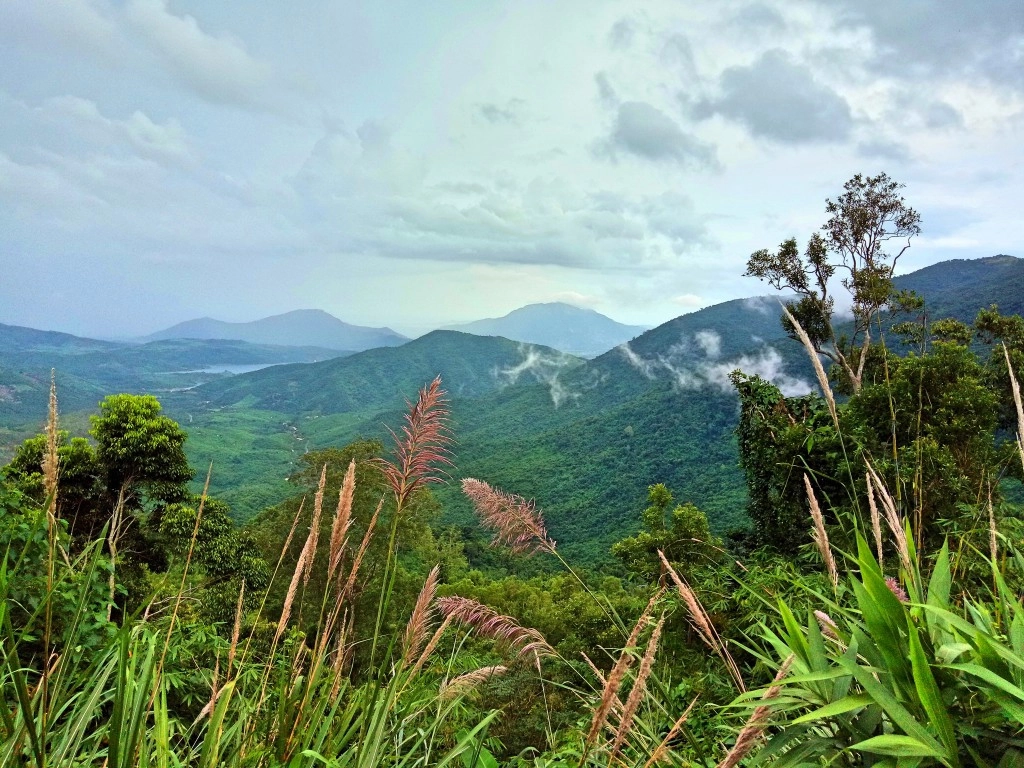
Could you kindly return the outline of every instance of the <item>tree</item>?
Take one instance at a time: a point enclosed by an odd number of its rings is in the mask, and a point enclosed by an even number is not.
[[[187,435],[175,421],[162,415],[160,402],[151,395],[118,394],[106,397],[100,404],[100,414],[92,417],[90,433],[96,441],[97,460],[103,469],[106,491],[113,496],[107,500],[116,503],[119,496],[129,508],[139,508],[147,502],[169,503],[186,500],[190,494],[187,485],[194,475],[183,449]]]
[[[805,252],[801,256],[795,237],[784,241],[775,253],[763,248],[750,256],[745,274],[763,279],[776,289],[794,291],[798,298],[786,306],[807,334],[815,350],[838,366],[852,393],[860,390],[868,350],[871,344],[871,327],[886,310],[906,310],[920,305],[919,300],[910,292],[896,292],[893,283],[893,274],[898,260],[910,246],[910,240],[920,232],[920,215],[907,205],[899,191],[903,186],[882,173],[873,177],[855,176],[844,185],[844,193],[835,200],[826,200],[826,211],[830,216],[819,232],[811,235]],[[837,273],[841,275],[840,284],[850,294],[853,323],[849,337],[837,336],[835,325],[835,298],[830,284]],[[795,329],[788,318],[782,322],[790,336],[796,338]]]
[[[644,529],[635,536],[623,539],[612,546],[612,553],[621,560],[628,570],[652,582],[657,580],[663,569],[658,552],[662,552],[688,580],[696,570],[720,562],[722,550],[718,541],[711,534],[707,517],[701,510],[691,503],[673,506],[673,496],[665,485],[660,483],[649,487],[648,506],[642,514]]]

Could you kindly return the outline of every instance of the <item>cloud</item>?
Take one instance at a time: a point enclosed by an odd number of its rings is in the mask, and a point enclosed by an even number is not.
[[[519,125],[521,120],[521,114],[522,110],[525,105],[525,101],[521,99],[516,98],[510,100],[503,105],[491,103],[486,103],[479,105],[478,110],[479,114],[488,122],[495,125],[502,124]]]
[[[908,147],[902,143],[881,138],[865,140],[857,144],[856,148],[858,153],[869,158],[874,158],[901,163],[908,163],[913,159]]]
[[[82,139],[91,140],[104,149],[109,149],[111,145],[125,144],[141,156],[162,161],[191,161],[193,157],[183,128],[177,120],[170,119],[163,123],[157,123],[142,111],[137,110],[123,121],[104,116],[93,101],[73,96],[61,96],[45,100],[36,110],[39,117],[62,132],[68,133],[75,132]]]
[[[683,131],[675,121],[663,112],[646,102],[630,101],[619,105],[610,137],[601,147],[601,152],[615,159],[620,151],[654,162],[666,161],[694,167],[714,167],[717,161],[714,147]]]
[[[784,17],[778,10],[764,3],[757,2],[742,6],[732,17],[732,23],[747,34],[754,33],[770,36],[777,36],[784,33],[788,26]]]
[[[310,227],[330,250],[343,253],[368,253],[391,258],[459,262],[553,265],[591,270],[629,267],[640,272],[674,267],[679,256],[708,241],[705,226],[691,199],[678,193],[628,194],[618,190],[584,189],[570,179],[544,177],[445,185],[433,180],[419,159],[392,146],[379,152],[369,152],[360,135],[336,128],[320,139],[291,184],[294,217]]]
[[[68,47],[97,61],[107,67],[117,66],[123,54],[123,44],[115,22],[110,15],[102,12],[87,0],[61,0],[57,2],[38,2],[28,0],[21,2],[0,2],[0,30],[18,31],[14,42],[60,48]]]
[[[506,386],[515,384],[522,376],[529,376],[532,380],[547,385],[553,405],[556,409],[566,402],[578,399],[582,393],[567,388],[558,378],[568,368],[576,367],[579,359],[567,354],[552,354],[544,352],[532,345],[520,344],[518,350],[523,358],[518,364],[504,368],[495,368],[491,374]]]
[[[181,82],[207,101],[217,104],[254,108],[266,108],[267,102],[264,90],[269,77],[269,69],[250,55],[241,41],[229,35],[213,36],[203,31],[194,17],[189,15],[178,16],[170,12],[164,0],[132,0],[125,10],[126,17],[132,28],[137,31],[170,72]]]
[[[599,72],[594,77],[598,90],[599,99],[606,107],[617,107],[620,101],[617,93],[611,83],[607,72]]]
[[[721,353],[721,338],[719,334],[712,330],[703,330],[695,333],[695,341],[702,350],[708,359],[715,359],[719,357]]]
[[[720,96],[695,101],[690,108],[693,116],[701,120],[717,115],[743,124],[752,135],[790,144],[843,141],[849,137],[853,124],[851,110],[845,99],[831,88],[818,80],[808,66],[796,63],[786,51],[774,49],[762,54],[752,65],[731,67],[722,72],[719,81]]]
[[[671,302],[674,304],[690,309],[698,309],[707,305],[707,300],[700,296],[695,294],[688,293],[672,297]]]
[[[608,34],[608,44],[613,49],[627,49],[632,43],[636,34],[636,28],[634,22],[626,17],[617,21],[611,28]]]
[[[748,374],[760,376],[776,385],[787,396],[799,396],[813,391],[811,384],[786,372],[783,358],[773,347],[765,346],[755,352],[748,353],[727,361],[718,361],[721,339],[714,331],[700,331],[691,339],[685,338],[655,359],[645,358],[634,351],[628,342],[617,348],[628,362],[647,379],[654,380],[665,377],[681,390],[701,389],[709,387],[728,393],[734,391],[729,375],[736,369]],[[694,356],[692,352],[694,342],[704,353],[703,359]]]
[[[1024,5],[1018,0],[947,0],[940,5],[922,1],[894,3],[889,0],[828,0],[821,4],[836,12],[840,28],[865,29],[870,32],[874,44],[867,61],[875,70],[899,78],[939,76],[981,78],[1018,89],[1024,88]]]

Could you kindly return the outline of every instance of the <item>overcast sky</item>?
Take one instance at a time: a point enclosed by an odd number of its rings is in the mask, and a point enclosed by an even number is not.
[[[297,308],[320,307],[347,321],[417,333],[437,325],[499,315],[529,302],[562,300],[596,309],[624,322],[654,325],[704,305],[765,291],[756,281],[740,277],[750,251],[807,235],[825,220],[824,204],[852,174],[885,172],[906,184],[905,196],[922,213],[924,232],[905,258],[905,271],[945,259],[1024,253],[1024,4],[1017,0],[827,0],[800,2],[537,0],[418,0],[249,2],[212,0],[0,0],[0,321],[94,335],[140,335],[194,316],[248,320]]]

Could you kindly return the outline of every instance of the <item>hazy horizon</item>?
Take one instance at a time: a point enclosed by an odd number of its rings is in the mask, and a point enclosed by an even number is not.
[[[624,324],[651,326],[720,301],[770,292],[742,274],[749,252],[795,236],[802,242],[825,219],[824,204],[852,174],[885,172],[906,185],[905,197],[922,215],[923,233],[901,262],[901,273],[949,259],[1024,253],[1019,202],[1024,179],[1024,5],[1017,0],[954,0],[930,12],[930,4],[858,0],[646,2],[476,3],[436,2],[264,4],[243,14],[220,0],[13,0],[0,6],[0,322],[106,338],[138,337],[198,316],[240,323],[301,308],[320,308],[351,324],[391,328],[405,335],[505,314],[525,304],[560,301],[594,309]]]

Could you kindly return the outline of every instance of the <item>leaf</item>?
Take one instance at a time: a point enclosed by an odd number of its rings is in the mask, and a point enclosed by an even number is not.
[[[908,635],[913,676],[916,690],[921,703],[933,726],[937,729],[939,737],[945,749],[947,758],[953,764],[957,763],[957,748],[953,721],[945,705],[922,645],[917,627],[908,617]]]
[[[951,585],[951,578],[948,547],[948,542],[944,542],[943,546],[935,562],[928,589],[927,603],[938,608],[948,608]]]
[[[926,744],[910,736],[890,734],[876,736],[851,746],[850,749],[877,754],[899,757],[931,757],[943,760],[944,755]]]
[[[791,722],[795,724],[799,724],[827,718],[846,713],[871,705],[874,700],[867,694],[859,694],[848,696],[838,701],[832,702]]]

